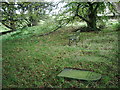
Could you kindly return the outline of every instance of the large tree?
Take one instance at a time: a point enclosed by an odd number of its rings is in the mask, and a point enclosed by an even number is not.
[[[113,4],[109,2],[70,2],[68,3],[64,6],[66,9],[64,13],[67,15],[72,16],[74,17],[72,18],[76,18],[77,17],[81,19],[87,23],[87,27],[91,29],[88,30],[96,31],[94,30],[99,30],[97,27],[97,23],[98,19],[99,19],[97,14],[100,13],[98,14],[103,14],[104,16],[104,13],[106,9],[106,8],[110,10],[109,11],[113,12],[114,11],[115,11]]]

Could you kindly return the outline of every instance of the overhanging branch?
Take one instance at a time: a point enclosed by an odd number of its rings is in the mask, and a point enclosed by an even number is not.
[[[79,8],[81,4],[78,4],[77,7],[75,15],[75,18],[77,16],[82,19],[82,20],[87,22],[88,24],[89,22],[89,21],[80,15],[78,14],[79,10]]]
[[[37,36],[43,36],[48,35],[56,31],[60,28],[62,28],[62,27],[67,25],[71,20],[72,19],[68,19],[67,23],[64,24],[64,23],[59,26],[50,32],[43,34]],[[35,36],[34,34],[33,36]],[[74,18],[74,17],[73,16],[73,18]]]
[[[4,23],[3,21],[2,23],[3,25],[12,30],[14,29]]]
[[[77,16],[83,20],[84,21],[88,23],[90,22],[81,16],[77,14],[78,15],[74,15]]]
[[[97,3],[97,4],[93,11],[96,12],[96,11],[100,4],[99,3],[101,2]]]

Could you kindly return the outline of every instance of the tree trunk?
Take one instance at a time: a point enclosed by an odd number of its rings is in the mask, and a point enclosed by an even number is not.
[[[92,30],[89,31],[94,31],[99,30],[97,27],[96,23],[98,22],[96,22],[97,16],[97,9],[99,5],[98,3],[95,8],[93,8],[93,4],[90,4],[89,2],[89,11],[88,18],[87,27]]]
[[[87,27],[91,29],[91,31],[93,31],[97,30],[96,21],[96,16],[97,18],[96,13],[92,13],[88,16],[89,18],[89,22],[87,22]]]
[[[94,31],[98,30],[97,26],[96,25],[97,11],[98,6],[99,8],[99,3],[96,3],[96,1],[93,5],[93,3],[89,2],[87,2],[89,6],[88,13],[87,12],[88,16],[87,19],[84,17],[78,14],[79,13],[79,9],[81,4],[78,4],[77,7],[76,11],[75,16],[77,16],[87,23],[87,28],[88,26],[87,30],[84,31]],[[94,5],[95,3],[96,7],[94,7]]]

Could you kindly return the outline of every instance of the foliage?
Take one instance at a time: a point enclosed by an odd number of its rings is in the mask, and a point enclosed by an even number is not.
[[[48,2],[1,2],[2,8],[0,10],[2,13],[2,24],[3,24],[7,27],[13,30],[15,30],[21,27],[28,26],[26,25],[31,26],[37,25],[38,21],[41,19],[45,18],[46,11],[48,13],[51,9],[52,7],[50,6],[53,6],[52,3]]]
[[[97,23],[99,20],[103,20],[103,18],[98,17],[98,14],[102,14],[104,17],[107,7],[111,13],[115,12],[116,10],[114,9],[114,5],[112,3],[108,2],[77,2],[73,1],[75,2],[69,2],[63,7],[67,9],[63,12],[64,15],[69,16],[74,16],[71,18],[75,19],[76,17],[81,19],[81,20],[86,22],[89,29],[90,30],[95,31],[93,30],[98,30],[97,27]]]
[[[40,22],[42,23],[39,22],[37,26],[27,27],[26,27],[22,29],[18,29],[18,30],[7,35],[2,36],[4,41],[5,40],[7,40],[5,39],[10,40],[11,40],[15,38],[27,38],[31,36],[38,36],[45,33],[52,32],[54,30],[60,25],[59,22],[58,22],[53,19],[49,19],[44,21],[42,22],[44,23]]]
[[[120,22],[118,23],[114,26],[116,30],[116,31],[120,31]]]

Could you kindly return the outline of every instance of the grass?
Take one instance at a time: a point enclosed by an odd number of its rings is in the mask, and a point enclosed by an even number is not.
[[[77,45],[68,46],[68,37],[72,32],[73,28],[69,27],[65,27],[60,29],[60,30],[46,36],[40,37],[31,37],[31,35],[30,34],[22,35],[22,33],[17,35],[9,35],[3,36],[2,41],[3,45],[2,46],[2,56],[3,76],[2,74],[3,80],[3,88],[31,88],[35,87],[40,88],[46,87],[55,88],[118,88],[118,61],[117,57],[118,43],[118,37],[117,35],[119,31],[116,31],[116,23],[114,24],[109,26],[98,33],[90,32],[82,32],[80,36],[80,40]],[[67,67],[83,69],[94,71],[103,75],[100,81],[92,82],[68,79],[66,79],[56,76],[66,67]],[[39,32],[36,34],[40,34],[39,28],[34,31]],[[39,26],[35,27],[31,27],[33,28],[37,28]]]

